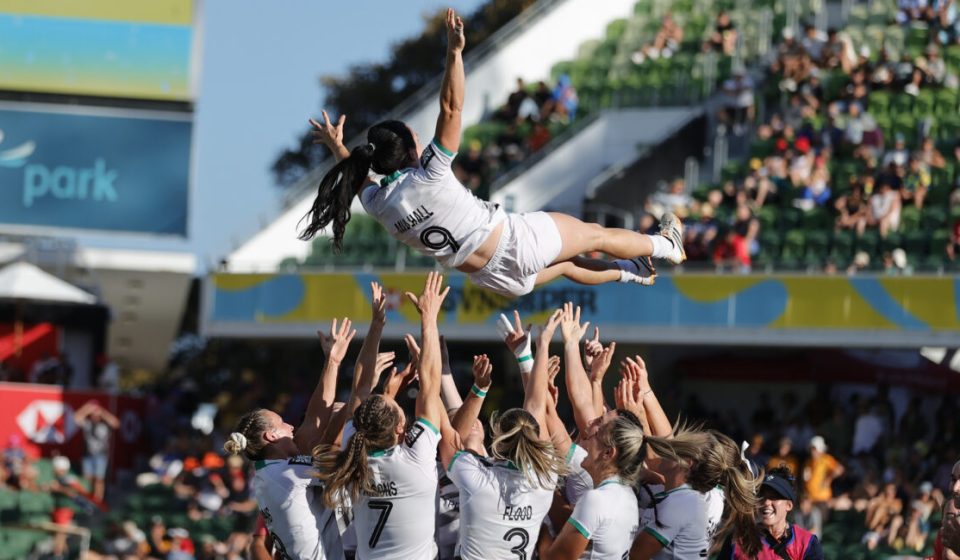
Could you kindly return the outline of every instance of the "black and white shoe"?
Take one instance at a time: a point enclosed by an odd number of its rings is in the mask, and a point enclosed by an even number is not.
[[[636,283],[646,286],[651,286],[655,284],[656,276],[656,270],[649,256],[642,256],[631,259],[618,259],[614,261],[620,269],[622,273],[621,281]]]
[[[683,225],[679,218],[670,212],[665,212],[660,219],[660,228],[659,233],[673,244],[673,250],[664,258],[675,265],[683,263],[687,259],[683,246]]]

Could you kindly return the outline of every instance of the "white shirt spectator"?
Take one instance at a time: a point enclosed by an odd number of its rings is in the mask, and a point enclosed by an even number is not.
[[[869,412],[860,416],[857,420],[855,424],[852,453],[855,454],[871,451],[884,433],[884,429],[882,419],[873,412]]]

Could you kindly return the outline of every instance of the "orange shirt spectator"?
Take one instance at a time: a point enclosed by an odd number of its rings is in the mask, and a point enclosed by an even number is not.
[[[807,494],[814,503],[820,503],[827,502],[832,499],[832,481],[844,473],[844,467],[831,455],[826,452],[826,444],[821,436],[816,436],[811,439],[810,446],[811,455],[806,464],[804,470],[805,487]]]

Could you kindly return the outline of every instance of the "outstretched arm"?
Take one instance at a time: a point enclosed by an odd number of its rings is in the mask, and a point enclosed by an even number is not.
[[[465,87],[465,76],[462,55],[462,51],[465,45],[465,39],[462,19],[456,15],[453,9],[448,9],[446,16],[447,44],[446,64],[440,94],[440,113],[437,121],[435,138],[448,152],[458,152],[461,139],[461,124]]]
[[[549,344],[561,319],[562,311],[557,309],[551,316],[542,329],[538,338],[533,370],[530,378],[525,388],[525,394],[524,409],[533,415],[540,427],[540,439],[550,439],[546,420],[547,408],[547,402],[550,398],[548,393],[549,377]]]
[[[673,432],[673,426],[665,413],[650,384],[647,370],[643,359],[638,355],[632,359],[627,357],[625,364],[631,364],[630,369],[635,372],[641,400],[652,435],[660,437],[670,437]]]
[[[592,361],[590,365],[590,378],[593,398],[594,414],[598,417],[604,415],[606,408],[606,404],[603,393],[603,378],[609,367],[616,349],[616,343],[612,341],[609,346],[602,349],[600,353]]]
[[[446,410],[458,409],[464,404],[455,382],[449,360],[449,352],[447,346],[445,337],[441,336],[440,339],[442,366],[441,373],[441,399]]]
[[[505,343],[517,359],[523,386],[526,386],[533,368],[533,356],[531,350],[531,324],[524,328],[518,310],[513,311],[513,325],[504,313],[500,315],[500,319],[497,325],[497,331],[504,339]]]
[[[594,407],[592,386],[584,368],[580,353],[579,342],[588,328],[590,322],[580,325],[580,307],[573,308],[572,303],[565,303],[563,309],[562,319],[560,326],[564,341],[564,360],[566,364],[566,382],[568,394],[574,413],[574,417],[578,430],[585,432],[589,424],[596,416]]]
[[[493,366],[486,354],[474,356],[473,365],[474,383],[463,402],[452,419],[452,425],[462,439],[467,439],[475,422],[479,416],[485,397],[491,386]]]
[[[407,291],[407,296],[416,306],[421,316],[421,341],[423,346],[419,365],[420,390],[416,402],[416,415],[435,426],[440,426],[442,418],[445,414],[440,397],[440,381],[442,365],[439,337],[438,318],[442,303],[449,291],[449,286],[442,289],[443,276],[436,272],[429,272],[424,289],[419,297]]]
[[[333,319],[330,334],[326,335],[321,331],[317,331],[326,358],[325,365],[315,389],[309,401],[303,422],[295,432],[294,441],[302,453],[310,452],[319,442],[324,426],[330,419],[340,365],[356,332],[349,318],[344,318],[338,328],[338,321]]]

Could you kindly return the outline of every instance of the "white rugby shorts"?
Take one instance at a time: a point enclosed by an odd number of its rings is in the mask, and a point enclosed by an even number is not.
[[[553,218],[546,211],[521,214],[509,214],[504,221],[501,235],[496,251],[488,263],[481,270],[468,275],[472,282],[479,286],[508,297],[517,297],[530,293],[534,288],[538,273],[552,264],[559,255],[562,248],[562,238]]]

